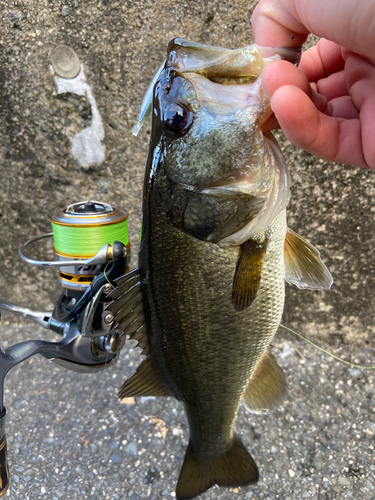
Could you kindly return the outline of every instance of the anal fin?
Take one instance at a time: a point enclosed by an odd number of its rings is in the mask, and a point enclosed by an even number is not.
[[[129,397],[152,396],[169,396],[170,394],[164,383],[156,371],[151,356],[148,356],[137,369],[136,373],[132,376],[124,383],[119,392],[119,398],[121,399]]]
[[[279,366],[274,356],[267,349],[262,356],[257,367],[250,380],[244,395],[243,400],[246,407],[250,410],[261,410],[270,409],[277,406],[282,403],[285,399],[288,391],[288,387],[286,377],[283,371]]]
[[[319,251],[312,245],[288,227],[284,245],[285,280],[301,289],[306,288],[318,290],[319,289],[329,289],[333,282],[332,276],[327,268],[321,260]]]
[[[232,300],[234,308],[238,311],[242,311],[251,305],[255,298],[260,284],[261,274],[264,259],[267,248],[268,240],[266,239],[261,240],[257,239],[248,239],[241,247],[240,254],[233,283],[233,287]]]

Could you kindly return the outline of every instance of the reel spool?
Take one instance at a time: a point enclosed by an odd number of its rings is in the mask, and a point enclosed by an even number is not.
[[[59,280],[65,291],[65,296],[78,298],[89,288],[95,277],[105,272],[107,266],[113,259],[112,245],[116,240],[125,246],[127,258],[123,260],[125,267],[120,274],[124,274],[128,269],[131,254],[131,250],[128,235],[128,215],[126,211],[117,209],[108,204],[95,201],[83,201],[70,205],[62,211],[50,216],[53,232],[32,238],[23,244],[19,250],[20,257],[27,263],[38,266],[51,267],[57,267]],[[41,261],[27,257],[24,252],[26,248],[40,240],[51,237],[54,239],[54,261]]]
[[[71,265],[58,266],[58,275],[60,283],[65,289],[75,291],[85,291],[91,284],[94,278],[105,270],[106,264],[88,264],[77,263],[73,261],[89,260],[96,256],[102,247],[107,244],[113,245],[113,241],[121,241],[127,249],[128,263],[130,255],[130,245],[128,237],[128,215],[126,211],[116,209],[107,204],[95,201],[85,201],[70,205],[64,210],[51,216],[50,220],[52,225],[54,242],[54,253],[55,261],[62,262],[71,261]],[[108,257],[111,261],[110,250]]]

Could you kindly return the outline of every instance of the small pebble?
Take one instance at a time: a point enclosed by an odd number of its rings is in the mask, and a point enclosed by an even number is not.
[[[136,458],[138,453],[138,446],[136,442],[134,442],[127,444],[124,448],[124,452],[128,455],[133,456],[131,457]]]
[[[116,464],[121,463],[121,458],[119,454],[118,453],[114,453],[113,455],[112,453],[111,459],[112,463]]]

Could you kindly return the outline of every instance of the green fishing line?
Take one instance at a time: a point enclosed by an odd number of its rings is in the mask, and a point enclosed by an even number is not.
[[[106,272],[108,265],[112,263],[113,261],[114,260],[110,260],[106,265],[103,272],[104,276],[107,281],[111,286],[113,288],[115,288],[113,284],[110,281],[107,276]]]
[[[313,346],[318,349],[337,360],[348,365],[352,367],[368,370],[374,370],[375,366],[364,366],[351,363],[337,356],[321,347],[317,345],[300,334],[296,332],[290,328],[280,324],[279,326],[293,333],[301,338]]]
[[[113,244],[114,241],[121,241],[126,247],[129,243],[128,234],[128,220],[126,219],[118,223],[94,226],[71,226],[52,223],[55,250],[60,253],[68,256],[77,257],[88,257],[96,255],[102,246],[106,244]]]

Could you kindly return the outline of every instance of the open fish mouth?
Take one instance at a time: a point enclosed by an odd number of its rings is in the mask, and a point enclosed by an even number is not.
[[[204,76],[210,81],[227,85],[240,85],[246,83],[254,83],[263,71],[264,67],[274,60],[284,59],[298,66],[301,55],[301,49],[261,47],[254,44],[238,49],[231,49],[206,45],[192,42],[179,38],[175,38],[168,45],[168,56],[156,73],[145,94],[138,116],[137,122],[133,129],[133,134],[137,135],[151,110],[154,86],[162,71],[167,68],[173,69],[181,73],[193,73]],[[230,95],[235,95],[231,91]]]
[[[239,49],[230,49],[219,47],[214,47],[192,42],[179,38],[175,38],[169,43],[167,51],[169,55],[166,61],[167,66],[182,72],[192,72],[200,74],[215,82],[228,85],[254,82],[262,72],[265,66],[275,59],[285,59],[295,64],[299,63],[301,51],[298,49],[292,49],[261,47],[255,44],[250,45]]]

